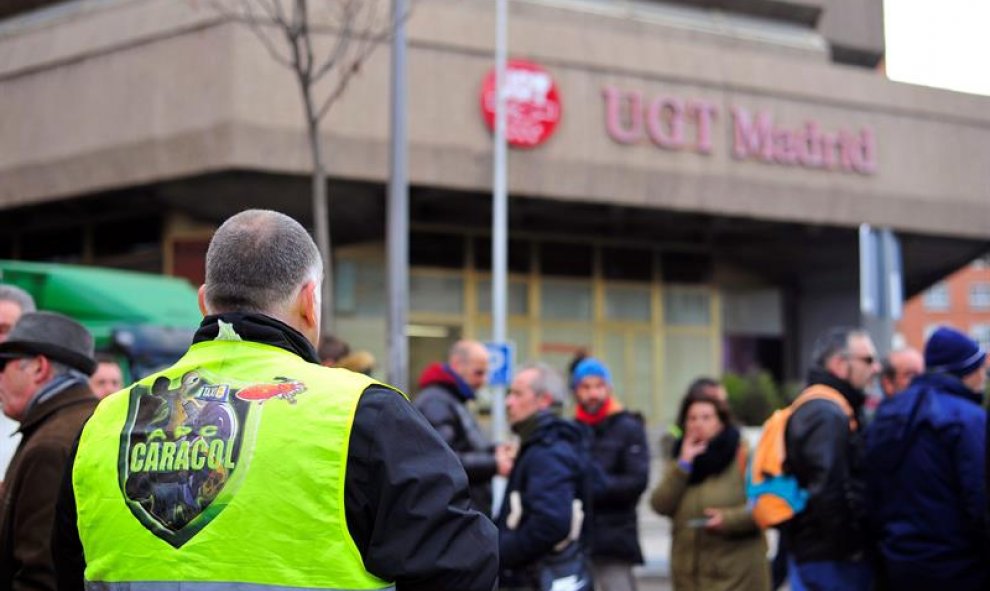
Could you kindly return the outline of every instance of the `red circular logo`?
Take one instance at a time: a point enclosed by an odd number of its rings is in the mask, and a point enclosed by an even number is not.
[[[561,107],[556,84],[547,71],[537,64],[521,60],[511,60],[507,63],[504,92],[506,107],[506,141],[513,146],[523,148],[533,148],[547,140],[553,133],[560,119]],[[496,104],[496,73],[493,67],[484,79],[481,96],[481,106],[484,119],[489,129],[494,131]]]

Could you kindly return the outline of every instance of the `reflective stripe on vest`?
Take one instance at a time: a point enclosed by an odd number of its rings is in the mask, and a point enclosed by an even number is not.
[[[87,564],[85,577],[91,588],[174,589],[179,585],[207,589],[325,589],[376,590],[392,585],[367,572],[346,524],[344,486],[351,426],[360,396],[374,381],[363,375],[308,363],[292,353],[264,344],[235,340],[228,324],[225,340],[196,343],[176,365],[102,401],[83,431],[72,473],[80,535]]]

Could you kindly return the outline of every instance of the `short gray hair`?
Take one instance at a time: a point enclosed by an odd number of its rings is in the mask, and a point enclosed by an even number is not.
[[[224,222],[212,237],[206,257],[205,300],[212,312],[275,312],[288,303],[300,285],[311,278],[318,282],[322,279],[322,260],[315,244],[303,226],[290,217],[276,211],[253,209],[236,214]]]
[[[45,356],[48,360],[51,372],[51,376],[50,381],[57,377],[67,374],[71,371],[74,371],[70,367],[60,362],[53,360],[42,354],[41,356]],[[30,360],[30,358],[19,359],[18,365],[22,370]]]
[[[34,300],[31,295],[22,289],[16,286],[7,284],[0,284],[0,301],[7,301],[15,303],[20,307],[22,314],[31,313],[36,312],[36,305]]]
[[[812,357],[812,362],[816,368],[825,369],[829,360],[838,355],[848,356],[850,340],[856,337],[869,337],[868,333],[861,328],[847,327],[833,327],[818,337],[814,345]]]
[[[528,362],[518,369],[517,373],[528,370],[535,370],[536,375],[530,382],[530,387],[536,395],[548,394],[552,397],[554,405],[558,406],[564,403],[567,392],[565,381],[559,372],[547,364],[542,362]]]

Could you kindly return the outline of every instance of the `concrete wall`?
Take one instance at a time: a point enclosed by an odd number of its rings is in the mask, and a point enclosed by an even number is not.
[[[513,55],[536,60],[550,71],[561,91],[563,115],[556,133],[543,147],[510,153],[510,189],[519,194],[851,227],[866,222],[925,233],[980,237],[990,234],[990,167],[990,99],[891,83],[866,70],[833,65],[806,52],[773,52],[733,41],[713,42],[709,36],[671,32],[665,24],[564,9],[543,3],[512,2],[510,40]],[[247,28],[221,22],[201,3],[117,0],[98,3],[0,33],[0,208],[228,169],[252,169],[303,174],[309,169],[299,98],[292,76],[272,60]],[[483,192],[491,183],[490,136],[479,113],[479,87],[491,61],[494,22],[492,3],[481,0],[420,0],[410,21],[410,174],[413,183]],[[827,132],[872,130],[877,140],[875,174],[814,170],[733,157],[732,107],[767,113],[780,130],[799,130],[811,119]],[[332,175],[380,181],[387,175],[388,101],[387,50],[376,52],[327,119],[323,127]],[[657,97],[709,101],[718,112],[712,120],[711,153],[660,149],[645,139],[630,145],[620,145],[606,133],[604,87],[639,92],[647,101]]]
[[[845,58],[851,63],[858,63],[874,67],[885,52],[885,43],[883,13],[883,0],[827,0],[825,9],[819,23],[819,29],[828,40],[839,58]]]

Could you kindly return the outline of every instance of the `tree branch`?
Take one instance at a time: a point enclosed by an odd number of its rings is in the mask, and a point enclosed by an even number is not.
[[[263,29],[262,26],[266,26],[275,24],[284,30],[284,26],[276,21],[267,20],[263,21],[255,16],[254,12],[251,7],[249,0],[242,0],[243,5],[247,15],[239,20],[248,24],[250,29],[263,45],[273,60],[285,67],[290,69],[294,68],[294,64],[292,60],[281,53]]]
[[[327,113],[332,105],[343,93],[352,77],[360,71],[360,67],[378,47],[381,43],[390,38],[394,34],[395,26],[391,19],[387,19],[387,24],[374,33],[360,36],[362,43],[358,48],[353,58],[349,59],[341,58],[342,62],[324,63],[319,72],[321,77],[336,65],[339,73],[335,87],[323,102],[316,112],[316,117],[319,122]],[[411,13],[411,9],[399,18],[403,22],[407,21]],[[376,16],[375,12],[370,12],[369,22]],[[345,53],[351,47],[347,46],[344,50]],[[368,30],[372,28],[369,23]]]

